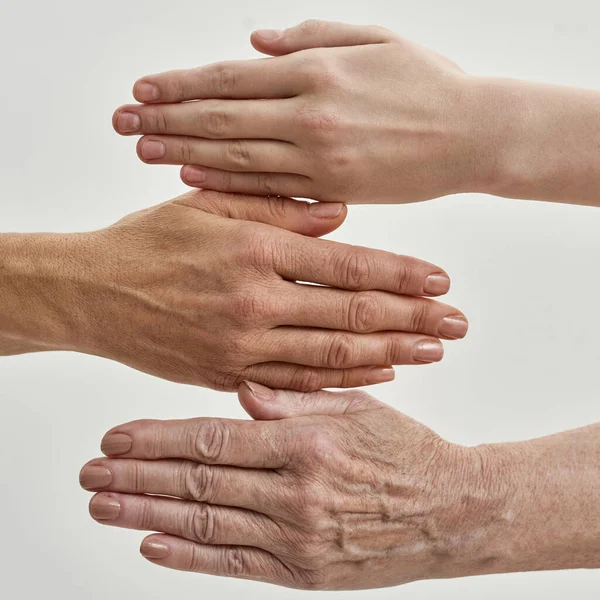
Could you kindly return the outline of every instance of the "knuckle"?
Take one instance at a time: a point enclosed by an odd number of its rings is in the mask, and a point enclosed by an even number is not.
[[[242,549],[238,548],[228,548],[223,550],[221,560],[222,561],[221,568],[221,572],[228,576],[235,577],[243,575],[245,571],[245,558]]]
[[[298,29],[300,33],[306,36],[315,36],[322,30],[325,25],[325,22],[320,20],[314,19],[306,20],[298,25]]]
[[[158,134],[166,134],[169,130],[169,126],[167,118],[162,109],[156,108],[149,111],[147,117],[152,129]]]
[[[287,213],[288,205],[285,199],[280,197],[274,196],[269,196],[266,200],[269,213],[274,220],[281,221],[286,219]]]
[[[348,312],[348,326],[349,330],[361,333],[367,333],[376,331],[382,320],[382,314],[381,305],[378,296],[371,292],[360,292],[351,297]]]
[[[251,162],[251,155],[247,145],[243,140],[236,140],[227,144],[225,150],[225,158],[227,162],[235,168],[242,170],[249,169]]]
[[[427,304],[425,302],[415,301],[412,304],[409,315],[408,330],[412,332],[424,332],[427,328],[429,317],[429,312]]]
[[[198,502],[208,502],[214,494],[214,470],[209,468],[205,465],[198,465],[187,470],[184,475],[184,491],[186,498]]]
[[[317,371],[309,369],[305,369],[299,368],[294,374],[291,379],[290,385],[291,389],[307,392],[315,391],[321,389],[323,386],[323,377]]]
[[[191,145],[188,141],[181,141],[179,148],[179,159],[182,164],[193,164],[193,155]]]
[[[397,274],[398,287],[399,291],[404,292],[411,289],[414,278],[415,273],[413,269],[408,264],[404,264],[399,266]]]
[[[265,293],[259,290],[245,290],[242,292],[234,295],[232,302],[232,312],[236,321],[255,325],[257,320],[270,317],[273,311],[273,304],[271,295]]]
[[[229,431],[222,421],[215,419],[208,419],[200,422],[192,428],[190,439],[191,445],[191,455],[201,462],[209,464],[218,462],[223,455],[229,442]]]
[[[237,78],[235,69],[231,66],[227,64],[221,64],[214,67],[210,80],[210,87],[213,93],[225,96],[229,96],[235,91]]]
[[[215,513],[214,508],[206,504],[195,506],[191,509],[189,527],[192,538],[200,544],[209,545],[214,545],[217,541],[217,537]]]
[[[151,531],[154,527],[154,521],[152,509],[152,503],[150,499],[142,497],[141,504],[140,502],[139,509],[138,524],[139,528],[143,530],[147,530]]]
[[[350,368],[354,363],[356,355],[356,345],[351,337],[344,335],[339,335],[332,338],[326,350],[326,355],[324,361],[327,367],[335,369],[341,369]]]
[[[227,137],[229,131],[229,127],[231,119],[230,115],[224,109],[217,107],[213,107],[205,110],[200,117],[202,122],[201,124],[211,138],[222,138]]]
[[[352,248],[347,251],[339,252],[337,256],[334,256],[334,265],[338,273],[340,273],[344,287],[350,290],[362,290],[368,287],[371,280],[374,269],[374,265],[370,256],[359,249]]]
[[[299,110],[297,114],[297,121],[300,128],[313,134],[320,135],[329,135],[338,131],[340,123],[340,118],[338,113],[334,110],[320,107],[308,106]]]
[[[279,200],[281,199],[276,198],[277,194],[277,188],[274,176],[269,173],[258,173],[256,183],[257,181],[257,188],[259,192],[265,194],[270,197]]]

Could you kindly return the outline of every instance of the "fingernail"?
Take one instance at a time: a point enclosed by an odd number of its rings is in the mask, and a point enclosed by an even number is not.
[[[160,98],[160,92],[158,88],[154,85],[144,82],[136,83],[134,90],[134,95],[137,100],[141,102],[146,102],[155,101]]]
[[[153,160],[162,158],[165,156],[166,150],[165,144],[159,141],[152,140],[148,140],[143,142],[140,150],[142,157],[147,160]]]
[[[280,30],[256,30],[256,35],[267,41],[272,41],[284,36],[284,32]]]
[[[434,296],[446,294],[449,291],[451,283],[449,277],[442,273],[429,275],[425,281],[424,287],[424,291],[426,294]]]
[[[450,339],[458,339],[463,338],[466,336],[468,329],[468,322],[463,316],[451,316],[443,319],[440,323],[438,330],[440,336]]]
[[[79,479],[81,487],[87,490],[97,490],[108,487],[112,480],[112,474],[107,468],[99,466],[87,466],[82,469]]]
[[[194,184],[202,184],[206,179],[206,173],[204,170],[197,167],[187,167],[184,171],[183,176],[185,181]]]
[[[250,391],[256,398],[260,400],[267,401],[273,399],[274,395],[273,390],[259,384],[251,382],[243,382],[248,387]]]
[[[443,357],[444,351],[443,346],[441,342],[427,341],[423,341],[416,346],[414,352],[413,357],[415,361],[425,363],[431,363],[440,361]]]
[[[366,378],[366,385],[371,385],[393,381],[395,378],[395,370],[391,367],[373,367],[370,371]]]
[[[120,433],[115,433],[113,434],[107,434],[103,439],[101,443],[101,451],[108,456],[116,456],[124,454],[130,451],[132,446],[132,440],[130,436]]]
[[[342,210],[344,205],[340,203],[315,202],[308,205],[308,210],[309,214],[315,217],[320,218],[324,218],[329,219],[334,218],[339,216]]]
[[[135,132],[139,130],[141,126],[141,121],[139,115],[132,113],[128,112],[124,112],[119,115],[117,122],[117,127],[120,132],[125,133],[131,133]]]
[[[115,520],[120,514],[121,508],[120,503],[116,500],[107,496],[97,496],[91,501],[90,508],[90,513],[92,517],[98,520]]]
[[[151,559],[158,559],[165,558],[169,553],[170,549],[166,544],[150,541],[143,541],[141,545],[140,550],[141,554],[146,558]]]

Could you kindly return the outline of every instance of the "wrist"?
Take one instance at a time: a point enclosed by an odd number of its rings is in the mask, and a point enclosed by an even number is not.
[[[471,551],[478,559],[474,565],[474,574],[499,573],[600,567],[600,526],[597,517],[600,511],[600,457],[597,428],[594,435],[585,435],[582,430],[525,442],[487,445],[470,449],[480,467],[479,482],[472,488],[479,494],[485,494],[491,499],[490,512],[479,514],[478,521],[486,524]]]
[[[72,343],[76,335],[78,305],[71,293],[71,286],[84,268],[78,258],[82,236],[65,234],[1,234],[0,241],[0,350],[3,354],[14,354],[39,351],[66,350],[74,349]]]

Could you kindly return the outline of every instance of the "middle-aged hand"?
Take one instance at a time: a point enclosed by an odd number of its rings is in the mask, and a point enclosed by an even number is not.
[[[341,224],[345,215],[344,205],[314,204],[279,198],[244,197],[196,190],[173,201],[134,214],[106,229],[86,234],[17,236],[7,236],[1,255],[0,331],[14,340],[34,340],[39,348],[79,351],[109,358],[166,379],[232,391],[246,378],[273,386],[304,390],[365,385],[393,379],[393,369],[387,365],[432,363],[441,359],[444,351],[438,337],[457,338],[465,336],[468,322],[458,310],[421,296],[445,294],[451,282],[440,268],[413,258],[307,237],[327,233]]]
[[[199,419],[180,421],[139,421],[115,427],[103,438],[102,450],[109,457],[91,461],[80,473],[82,487],[99,493],[91,499],[90,514],[101,524],[157,532],[143,540],[141,553],[157,565],[182,570],[252,579],[291,587],[311,589],[353,589],[391,586],[422,579],[529,570],[600,567],[599,477],[600,425],[530,441],[468,448],[445,441],[429,429],[361,392],[276,392],[250,382],[240,386],[240,399],[249,414],[258,421]]]
[[[478,190],[477,183],[491,176],[484,164],[485,147],[477,137],[477,101],[470,91],[469,78],[451,61],[379,27],[365,27],[310,21],[284,32],[255,32],[252,42],[261,52],[283,56],[259,60],[225,63],[143,77],[134,87],[134,97],[145,105],[126,105],[117,110],[112,123],[122,135],[143,135],[138,145],[138,156],[147,163],[181,164],[183,181],[192,186],[225,191],[310,198],[351,203],[391,203],[420,201],[454,193]]]

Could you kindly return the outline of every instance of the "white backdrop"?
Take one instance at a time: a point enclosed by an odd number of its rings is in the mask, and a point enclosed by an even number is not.
[[[226,59],[256,56],[247,39],[254,27],[285,27],[310,17],[385,26],[450,56],[470,73],[517,77],[599,88],[599,5],[597,0],[469,0],[269,1],[115,0],[0,0],[0,49],[2,140],[0,147],[0,231],[85,230],[102,227],[135,210],[172,198],[184,189],[174,167],[149,167],[136,160],[133,139],[120,139],[109,125],[113,108],[130,100],[134,79],[148,73]],[[399,369],[396,382],[373,389],[377,396],[426,423],[453,441],[469,444],[534,437],[600,420],[598,373],[600,209],[508,201],[473,195],[450,198],[414,206],[353,207],[346,226],[333,238],[418,256],[444,266],[455,283],[448,301],[463,309],[471,320],[471,333],[466,341],[447,344],[447,356],[440,366]],[[0,443],[2,539],[0,546],[0,594],[7,599],[60,598],[102,599],[228,597],[241,593],[249,600],[267,597],[283,600],[303,593],[256,584],[167,571],[145,562],[137,552],[142,534],[99,526],[87,516],[88,494],[78,489],[79,466],[98,454],[99,441],[106,428],[141,417],[243,416],[234,396],[166,383],[100,359],[56,353],[0,360]],[[467,600],[517,598],[598,598],[599,571],[510,575],[413,584],[404,588],[356,593],[353,597],[423,599],[435,596]]]

